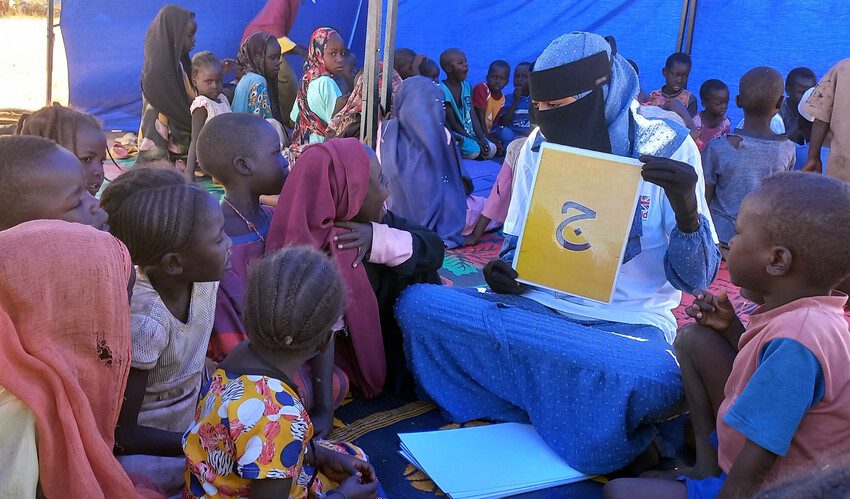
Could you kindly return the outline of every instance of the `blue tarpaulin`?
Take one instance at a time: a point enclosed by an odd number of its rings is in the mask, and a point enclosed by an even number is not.
[[[639,64],[643,89],[650,91],[662,85],[661,69],[667,56],[675,50],[683,1],[679,0],[558,1],[544,0],[399,0],[396,46],[411,48],[436,60],[443,49],[456,46],[466,52],[469,62],[469,81],[474,84],[484,79],[489,61],[503,58],[511,64],[533,60],[554,37],[577,29],[615,36],[621,53]],[[762,64],[774,67],[784,74],[797,65],[808,65],[821,77],[833,63],[850,54],[850,5],[844,0],[753,0],[729,2],[701,0],[696,11],[692,54],[694,65],[688,88],[696,94],[702,81],[716,77],[729,84],[732,96],[729,115],[736,122],[742,114],[733,105],[739,78],[746,70]],[[97,115],[109,129],[137,130],[141,109],[140,74],[143,58],[143,41],[147,27],[164,1],[131,2],[127,0],[63,0],[61,25],[68,59],[71,103]],[[265,0],[185,0],[177,2],[196,13],[198,26],[196,50],[210,50],[222,57],[234,57],[245,25],[261,8]],[[313,28],[324,25],[335,26],[362,61],[365,40],[366,12],[368,0],[304,0],[290,38],[305,46]],[[290,61],[297,67],[297,58]]]

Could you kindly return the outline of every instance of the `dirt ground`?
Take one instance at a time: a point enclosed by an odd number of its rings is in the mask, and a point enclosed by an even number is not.
[[[46,18],[33,18],[17,17],[15,18],[0,18],[0,76],[0,110],[13,109],[34,110],[46,105],[46,57],[47,45]],[[64,104],[68,103],[68,74],[63,41],[60,31],[57,27],[54,49],[53,92],[52,100]]]

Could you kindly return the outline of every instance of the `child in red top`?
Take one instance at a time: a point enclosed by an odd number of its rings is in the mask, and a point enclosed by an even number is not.
[[[505,60],[496,60],[490,64],[486,78],[486,82],[482,82],[474,86],[472,96],[474,109],[486,135],[491,142],[495,142],[490,133],[495,120],[505,103],[505,97],[501,90],[507,85],[510,74],[510,66]]]
[[[770,176],[743,201],[727,262],[732,281],[749,298],[762,304],[745,330],[724,292],[717,296],[698,291],[688,313],[698,322],[679,331],[675,345],[694,429],[696,462],[693,468],[676,471],[679,480],[647,479],[615,480],[606,486],[605,497],[749,497],[771,481],[806,473],[846,456],[850,451],[850,333],[842,312],[848,296],[832,291],[850,271],[850,194],[850,185],[830,178],[795,172]],[[717,450],[711,444],[711,434],[716,426]]]
[[[681,52],[677,52],[668,57],[662,72],[665,79],[665,84],[661,89],[653,91],[650,95],[648,100],[642,104],[664,107],[668,100],[676,99],[680,101],[687,109],[690,116],[693,117],[697,114],[697,101],[695,96],[686,89],[687,84],[692,65],[691,59],[689,55]]]
[[[728,135],[730,131],[731,123],[726,114],[730,96],[728,86],[723,82],[716,79],[711,79],[704,82],[700,88],[700,97],[704,110],[698,113],[693,119],[694,127],[699,134],[696,138],[697,147],[702,152],[710,141],[718,137]]]

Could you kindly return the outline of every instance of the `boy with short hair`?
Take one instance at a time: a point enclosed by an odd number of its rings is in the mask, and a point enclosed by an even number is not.
[[[412,49],[406,48],[399,48],[395,50],[393,57],[393,66],[396,71],[400,75],[402,79],[406,79],[417,74],[413,66],[417,54]]]
[[[515,68],[513,78],[514,92],[507,96],[504,105],[497,119],[497,123],[493,130],[493,136],[502,144],[508,145],[517,138],[528,136],[531,130],[530,115],[529,115],[531,103],[528,82],[530,63],[521,61]]]
[[[687,54],[680,51],[669,56],[666,61],[662,73],[665,79],[665,83],[662,88],[651,92],[645,105],[651,105],[660,107],[664,107],[668,100],[676,99],[682,103],[687,109],[690,116],[694,117],[698,111],[697,98],[690,92],[686,88],[692,65],[691,57]]]
[[[692,469],[675,471],[677,481],[656,478],[615,480],[604,487],[605,498],[749,497],[770,482],[821,469],[824,462],[839,466],[850,450],[850,332],[842,311],[848,296],[832,292],[850,270],[850,185],[824,176],[792,172],[770,176],[743,201],[737,232],[730,249],[728,266],[732,282],[762,304],[745,329],[724,293],[717,297],[699,290],[688,314],[698,322],[681,328],[674,344],[694,428],[697,461]],[[717,450],[710,440],[716,426]]]
[[[728,243],[735,233],[736,220],[742,200],[759,184],[760,180],[775,173],[794,169],[796,147],[783,135],[777,135],[770,129],[770,121],[783,103],[783,82],[780,74],[772,68],[758,67],[747,72],[741,79],[736,104],[744,110],[745,120],[743,128],[735,130],[733,134],[711,141],[705,149],[703,155],[703,165],[706,187],[706,196],[720,243]]]
[[[489,133],[493,125],[495,120],[505,103],[505,96],[501,91],[507,84],[510,73],[510,66],[505,60],[496,60],[489,65],[486,81],[478,84],[473,88],[473,106],[478,117],[479,123],[481,123],[486,136],[492,141]]]
[[[71,152],[48,139],[36,136],[10,136],[0,138],[0,230],[4,230],[28,221],[40,219],[51,219],[82,223],[106,231],[107,214],[99,206],[98,200],[88,192],[85,175],[80,162]]]
[[[788,139],[798,144],[804,144],[804,138],[799,126],[804,124],[799,121],[802,117],[798,108],[803,95],[807,90],[813,87],[817,84],[817,79],[815,73],[810,69],[806,67],[798,67],[791,70],[788,74],[785,81],[785,89],[787,96],[782,106],[778,112],[783,122]]]
[[[486,138],[483,128],[483,124],[479,122],[478,116],[472,108],[471,86],[466,80],[468,72],[468,64],[464,52],[456,48],[451,48],[444,51],[440,57],[440,65],[446,74],[447,78],[441,82],[446,110],[446,124],[458,144],[463,158],[468,159],[490,159],[495,155],[496,149],[495,145]]]
[[[424,58],[420,64],[419,69],[419,75],[424,76],[430,79],[436,83],[438,83],[440,74],[440,68],[434,60],[428,58]]]
[[[711,79],[704,82],[700,88],[700,97],[704,110],[698,113],[693,119],[694,128],[698,134],[695,139],[700,152],[704,151],[710,141],[718,137],[724,136],[730,133],[731,122],[726,115],[730,96],[728,86],[723,82],[716,79]]]

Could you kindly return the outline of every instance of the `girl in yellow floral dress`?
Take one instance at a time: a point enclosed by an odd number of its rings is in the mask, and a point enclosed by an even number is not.
[[[312,438],[313,426],[291,380],[303,363],[328,347],[333,338],[332,326],[343,311],[343,286],[333,262],[313,249],[296,247],[284,249],[261,260],[252,267],[249,274],[244,318],[249,339],[236,347],[219,366],[202,395],[196,410],[195,423],[184,435],[183,446],[187,459],[186,485],[183,496],[187,498],[280,498],[326,497],[330,499],[355,499],[380,497],[380,489],[374,470],[360,450],[349,444],[318,441],[314,444]]]

